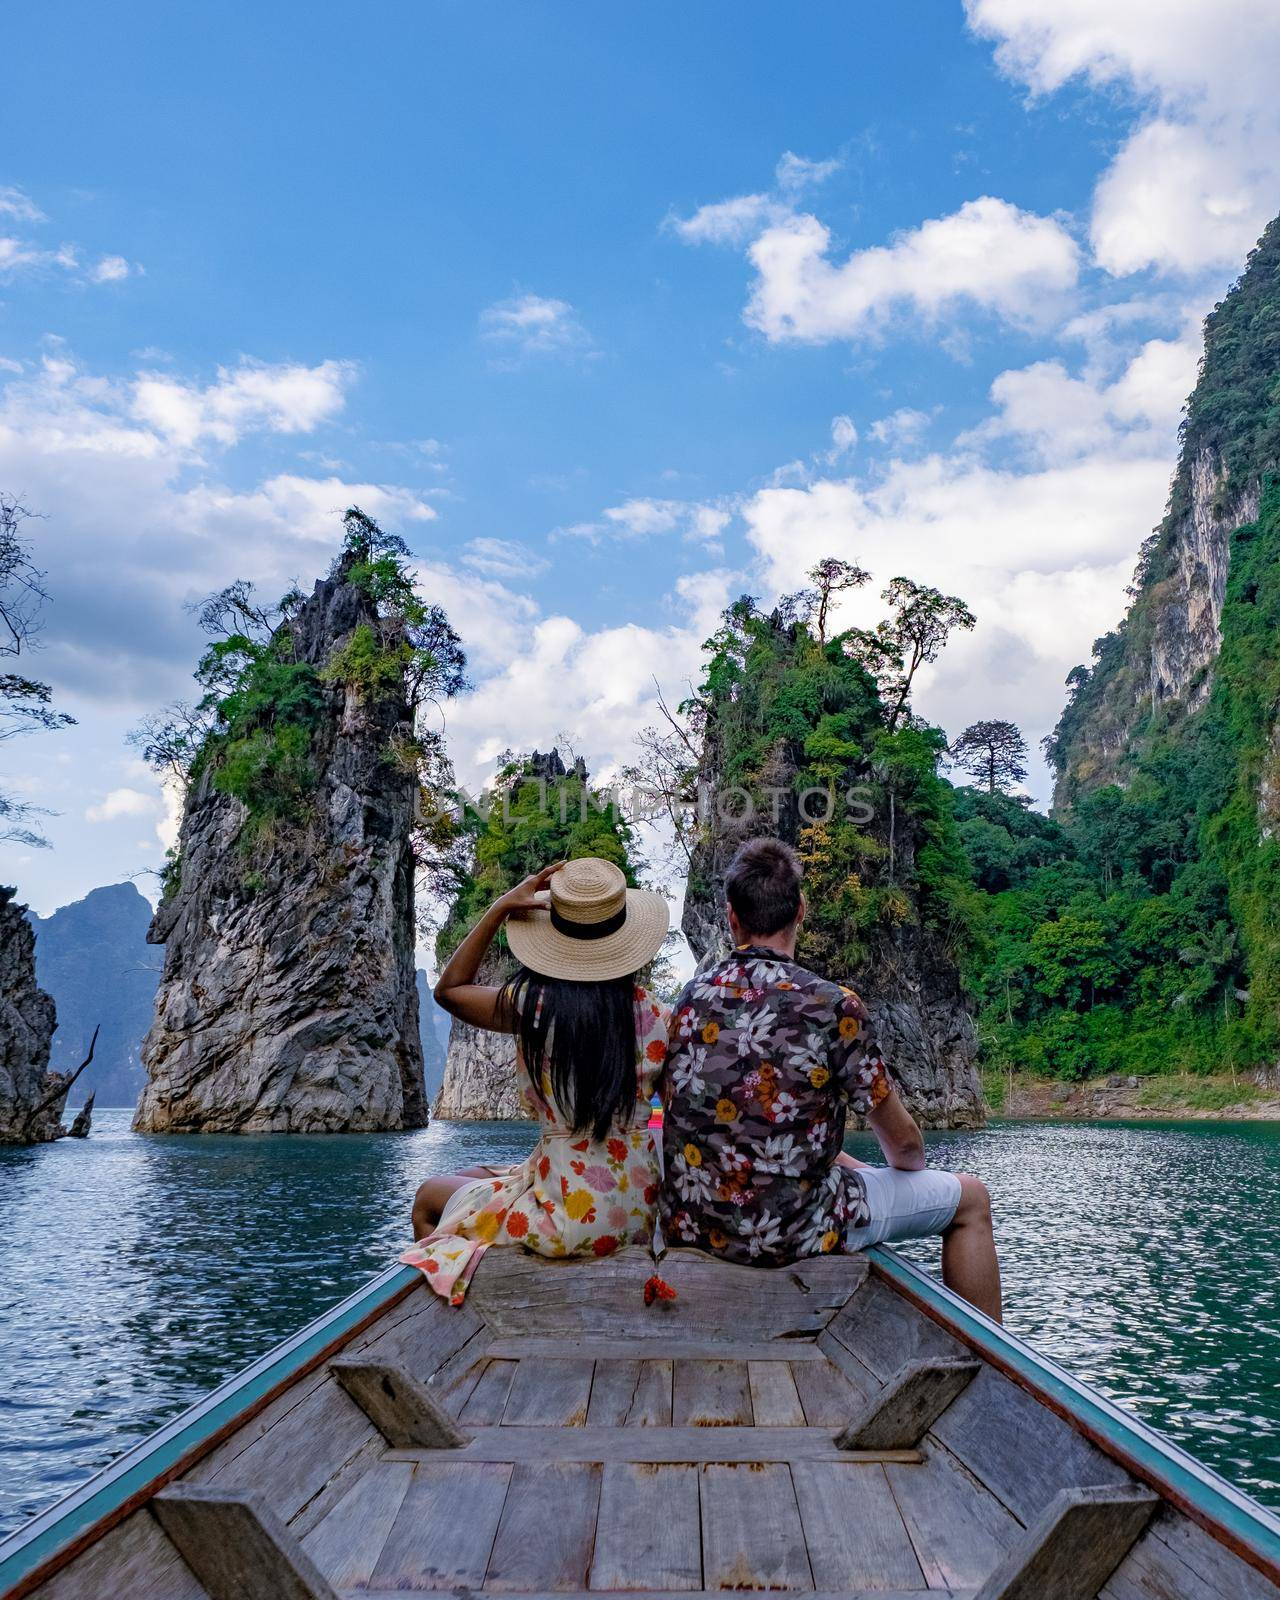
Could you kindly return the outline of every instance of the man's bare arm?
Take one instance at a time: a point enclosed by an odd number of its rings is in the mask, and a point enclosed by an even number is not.
[[[926,1168],[925,1147],[921,1130],[894,1090],[890,1092],[868,1115],[868,1122],[880,1146],[888,1165],[899,1170],[916,1171]]]

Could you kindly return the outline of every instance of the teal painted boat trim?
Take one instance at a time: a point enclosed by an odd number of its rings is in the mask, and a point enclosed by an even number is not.
[[[1280,1518],[1153,1429],[1076,1378],[946,1288],[938,1279],[884,1245],[866,1251],[875,1271],[897,1287],[982,1356],[1047,1399],[1054,1408],[1080,1424],[1083,1431],[1203,1525],[1227,1534],[1226,1543],[1243,1553],[1248,1550],[1272,1577],[1280,1575]]]
[[[387,1270],[154,1433],[0,1544],[0,1596],[6,1593],[95,1523],[112,1513],[299,1370],[315,1356],[365,1320],[390,1306],[421,1278],[415,1269],[399,1265]]]

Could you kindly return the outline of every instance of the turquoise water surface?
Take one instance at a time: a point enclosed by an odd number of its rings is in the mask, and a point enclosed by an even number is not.
[[[128,1111],[99,1111],[91,1139],[0,1153],[0,1532],[9,1531],[167,1418],[390,1263],[407,1237],[408,1208],[416,1183],[433,1171],[523,1155],[532,1140],[527,1124],[439,1124],[412,1134],[332,1137],[156,1137],[131,1134]],[[997,1124],[985,1133],[930,1135],[930,1160],[980,1173],[995,1195],[1009,1327],[1267,1503],[1280,1506],[1280,1125],[1201,1122],[1182,1124]],[[848,1141],[854,1154],[873,1160],[875,1143],[863,1134]],[[911,1253],[936,1265],[936,1248],[918,1245]]]

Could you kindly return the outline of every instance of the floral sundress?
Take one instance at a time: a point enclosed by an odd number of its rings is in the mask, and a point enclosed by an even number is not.
[[[402,1254],[399,1260],[421,1269],[433,1289],[455,1306],[463,1302],[468,1284],[486,1250],[493,1245],[519,1245],[545,1256],[608,1255],[625,1244],[651,1243],[659,1184],[658,1154],[649,1124],[651,1097],[666,1060],[669,1009],[638,985],[635,991],[636,1041],[636,1094],[629,1120],[617,1122],[604,1142],[570,1130],[552,1098],[545,1072],[539,1094],[518,1051],[516,1069],[524,1101],[542,1125],[539,1141],[525,1162],[468,1183],[451,1195],[435,1231]]]

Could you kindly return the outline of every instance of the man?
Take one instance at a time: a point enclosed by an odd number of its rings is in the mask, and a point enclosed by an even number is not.
[[[795,962],[796,941],[805,911],[799,860],[789,846],[772,839],[755,839],[740,848],[725,877],[729,927],[736,948],[730,956],[686,985],[675,1007],[665,1084],[663,1230],[668,1245],[696,1245],[728,1260],[773,1266],[823,1252],[856,1251],[873,1243],[942,1234],[944,1280],[951,1288],[998,1321],[1002,1299],[988,1191],[974,1175],[927,1169],[922,1133],[894,1090],[864,1004],[852,990],[818,977]],[[848,1109],[867,1118],[888,1165],[862,1165],[842,1151]]]

